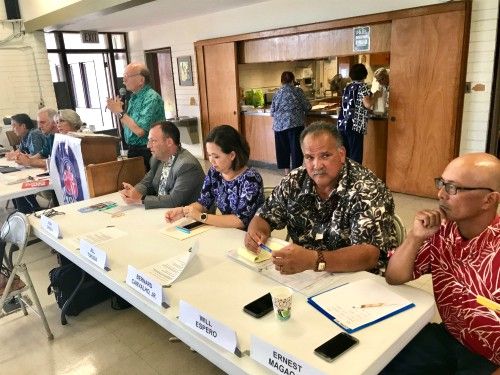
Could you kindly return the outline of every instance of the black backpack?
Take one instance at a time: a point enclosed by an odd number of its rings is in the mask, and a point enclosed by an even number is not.
[[[70,262],[53,269],[49,272],[49,276],[50,284],[47,290],[48,294],[54,293],[58,306],[62,309],[64,304],[72,294],[81,278],[82,269]],[[93,306],[111,297],[112,292],[106,287],[85,272],[85,277],[82,285],[72,301],[66,312],[67,315],[76,316],[85,309]]]

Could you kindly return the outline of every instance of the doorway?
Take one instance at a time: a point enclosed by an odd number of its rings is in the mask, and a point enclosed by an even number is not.
[[[151,74],[151,87],[160,94],[164,101],[165,107],[165,115],[166,119],[176,118],[178,115],[174,80],[171,49],[169,47],[160,49],[146,51],[145,54],[146,65]]]

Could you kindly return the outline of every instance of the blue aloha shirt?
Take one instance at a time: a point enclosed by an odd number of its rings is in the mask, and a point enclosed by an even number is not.
[[[291,171],[275,188],[256,214],[268,222],[272,230],[286,227],[293,242],[308,249],[323,250],[329,251],[357,244],[372,244],[381,250],[379,268],[387,261],[387,252],[397,246],[395,229],[393,219],[395,209],[392,195],[383,182],[374,175],[370,170],[347,158],[340,172],[338,185],[332,192],[328,199],[322,200],[316,192],[315,184],[303,166]]]
[[[354,81],[347,86],[344,90],[342,98],[342,109],[339,114],[337,125],[338,131],[346,131],[352,129],[352,130],[361,134],[366,134],[367,130],[367,125],[369,117],[369,111],[363,104],[363,98],[366,96],[371,96],[370,90],[364,82]]]
[[[41,152],[41,156],[44,158],[48,158],[51,154],[52,149],[55,137],[55,134],[51,133],[52,134],[44,135],[45,139],[45,141]]]
[[[298,87],[296,87],[291,84],[284,84],[277,92],[273,98],[271,106],[270,113],[273,118],[273,130],[276,132],[282,131],[296,127],[304,126],[306,114],[312,108],[310,103],[305,96],[304,92]]]
[[[143,137],[139,137],[126,126],[123,127],[125,139],[126,143],[131,146],[146,146],[148,141],[148,134],[152,124],[161,121],[165,121],[164,102],[161,96],[148,84],[137,92],[132,94],[127,107],[127,115],[133,119],[139,127],[145,131],[145,135]]]
[[[21,140],[19,146],[19,150],[24,153],[31,155],[35,155],[41,153],[45,142],[45,137],[42,132],[38,129],[31,129]]]
[[[258,209],[264,203],[263,182],[261,175],[254,168],[249,168],[233,180],[229,181],[224,180],[220,172],[211,167],[208,172],[205,178],[198,203],[200,203],[204,208],[209,209],[215,204],[222,214],[234,214],[241,220],[246,228]]]

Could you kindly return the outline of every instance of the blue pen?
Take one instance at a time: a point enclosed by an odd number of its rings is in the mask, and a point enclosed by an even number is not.
[[[178,230],[183,232],[187,234],[190,234],[191,232],[190,230],[180,226],[178,226],[174,227]]]
[[[260,242],[258,246],[262,249],[270,253],[272,253],[272,249],[265,245],[266,244],[261,243]]]

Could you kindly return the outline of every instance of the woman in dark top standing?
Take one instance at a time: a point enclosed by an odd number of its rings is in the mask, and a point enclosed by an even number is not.
[[[292,72],[286,71],[281,74],[282,87],[277,92],[273,98],[271,106],[271,116],[273,116],[273,129],[275,133],[275,142],[277,165],[279,169],[285,169],[285,174],[294,169],[302,165],[303,157],[300,145],[300,134],[304,128],[306,113],[311,109],[311,105],[300,88],[294,86],[295,77]]]
[[[206,139],[206,147],[209,160],[212,165],[205,178],[201,193],[198,201],[187,206],[172,208],[166,212],[165,217],[167,222],[175,221],[184,216],[208,224],[221,227],[230,227],[242,229],[246,229],[250,221],[264,201],[262,177],[256,170],[247,166],[250,150],[246,141],[235,129],[228,125],[221,125],[211,130]],[[209,209],[215,204],[223,215],[209,214]]]
[[[373,100],[370,90],[364,81],[369,73],[363,64],[354,64],[350,69],[349,76],[354,81],[347,85],[342,96],[342,107],[338,118],[337,127],[343,139],[347,157],[361,164],[363,156],[363,147],[364,135],[366,134],[369,111],[373,105]]]

